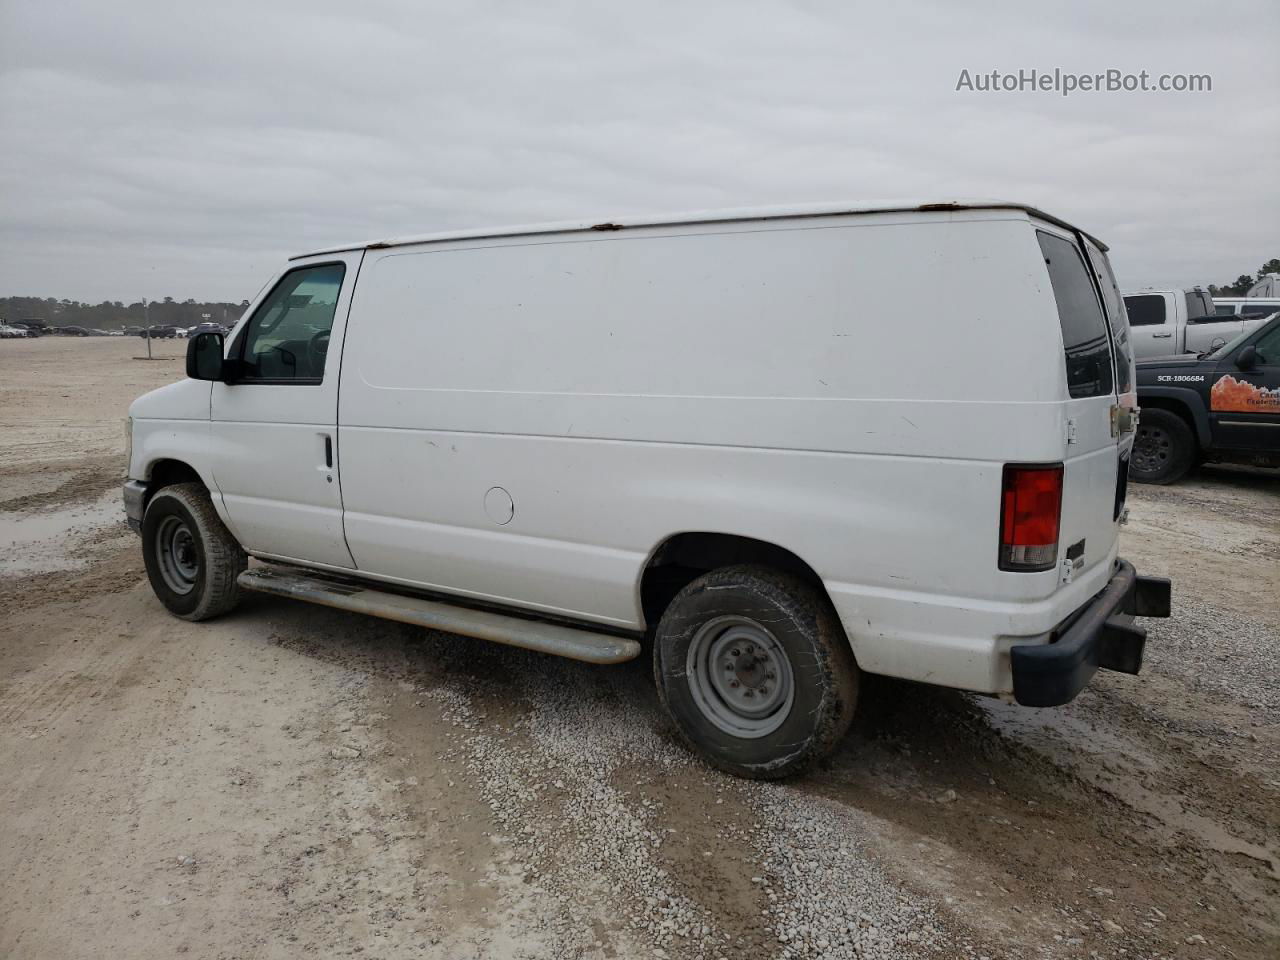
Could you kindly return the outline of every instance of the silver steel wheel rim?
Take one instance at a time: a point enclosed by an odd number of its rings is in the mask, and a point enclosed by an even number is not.
[[[746,739],[763,737],[777,730],[789,716],[794,702],[795,679],[787,653],[779,642],[765,627],[745,617],[725,616],[708,621],[696,632],[689,646],[686,665],[686,676],[694,701],[705,718],[723,732]]]
[[[193,590],[199,573],[199,552],[194,536],[186,522],[173,515],[162,518],[155,533],[155,552],[160,573],[167,587],[176,594],[185,595]]]

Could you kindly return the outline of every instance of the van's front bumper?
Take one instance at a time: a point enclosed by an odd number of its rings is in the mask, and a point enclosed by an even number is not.
[[[133,531],[140,534],[145,505],[145,499],[147,488],[144,483],[134,480],[126,480],[123,486],[123,498],[128,524]]]
[[[1169,617],[1171,607],[1171,584],[1168,578],[1139,576],[1130,562],[1118,559],[1115,571],[1105,588],[1055,629],[1049,643],[1013,645],[1010,650],[1014,695],[1017,702],[1026,706],[1047,707],[1067,703],[1085,687],[1098,668],[1136,674],[1141,668],[1146,630],[1134,623],[1134,617]]]

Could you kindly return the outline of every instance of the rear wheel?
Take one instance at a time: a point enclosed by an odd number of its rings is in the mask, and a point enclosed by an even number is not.
[[[796,774],[827,754],[847,731],[856,705],[859,673],[842,626],[826,598],[806,582],[764,567],[738,566],[714,571],[690,583],[669,605],[657,627],[655,647],[655,674],[660,696],[685,741],[715,766],[734,775],[759,779],[774,779]]]
[[[247,556],[216,514],[205,487],[197,483],[183,483],[164,487],[151,498],[144,515],[141,532],[145,566],[154,592],[169,611],[178,617],[194,621],[209,619],[231,610],[239,600],[237,577],[247,566]]]
[[[1182,478],[1195,463],[1197,448],[1190,426],[1180,417],[1171,411],[1160,409],[1145,409],[1141,411],[1129,468],[1131,478],[1139,482],[1155,484],[1170,484]]]

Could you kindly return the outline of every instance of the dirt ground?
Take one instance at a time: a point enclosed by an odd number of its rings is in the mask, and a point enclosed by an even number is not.
[[[867,680],[856,728],[829,763],[811,776],[776,786],[740,782],[708,770],[680,749],[658,707],[646,663],[596,668],[282,600],[250,597],[234,615],[200,626],[170,618],[152,596],[119,505],[125,408],[135,395],[181,376],[182,341],[158,344],[153,362],[136,338],[73,340],[0,341],[0,955],[7,958],[190,957],[534,958],[781,957],[1272,958],[1280,954],[1280,691],[1275,667],[1280,628],[1280,479],[1257,472],[1211,467],[1175,488],[1133,487],[1122,549],[1141,571],[1174,577],[1175,618],[1154,624],[1141,677],[1101,674],[1071,706],[1042,712],[913,685]]]

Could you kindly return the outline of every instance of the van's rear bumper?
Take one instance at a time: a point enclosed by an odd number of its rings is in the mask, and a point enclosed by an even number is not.
[[[1029,706],[1044,707],[1066,704],[1085,687],[1099,668],[1135,674],[1140,670],[1146,635],[1145,629],[1134,624],[1134,617],[1169,617],[1171,607],[1171,584],[1168,578],[1138,576],[1132,564],[1118,559],[1116,569],[1105,588],[1056,628],[1049,643],[1013,645],[1010,649],[1014,696],[1018,703]]]

